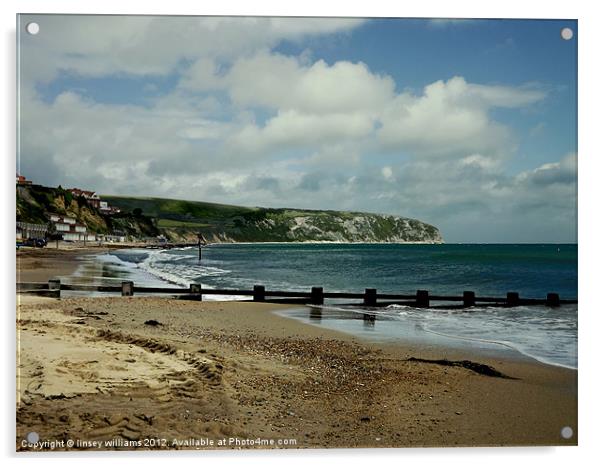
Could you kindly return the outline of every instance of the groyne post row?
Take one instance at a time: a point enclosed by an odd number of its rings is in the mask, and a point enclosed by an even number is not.
[[[565,304],[576,304],[577,300],[561,300],[558,293],[548,293],[545,299],[521,298],[518,292],[508,292],[505,297],[479,297],[472,291],[464,291],[461,296],[445,295],[431,295],[428,290],[417,290],[415,294],[399,294],[379,293],[375,288],[366,288],[363,293],[333,292],[324,292],[323,287],[312,287],[310,292],[288,291],[269,291],[262,285],[255,285],[252,290],[220,289],[203,288],[201,284],[190,284],[189,288],[157,287],[135,286],[134,281],[123,281],[120,286],[62,284],[57,278],[44,283],[17,283],[17,292],[33,292],[49,296],[60,297],[61,290],[72,291],[101,292],[121,293],[122,296],[134,296],[134,293],[182,295],[182,299],[202,300],[204,295],[247,296],[255,302],[276,302],[321,305],[328,299],[348,299],[356,301],[344,304],[377,307],[398,304],[424,308],[435,307],[432,302],[447,303],[439,307],[469,307],[480,305],[512,307],[522,305],[544,305],[555,307]]]

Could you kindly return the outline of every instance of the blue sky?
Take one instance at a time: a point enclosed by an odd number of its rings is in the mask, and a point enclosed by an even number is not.
[[[32,37],[20,30],[21,86],[21,172],[44,184],[85,187],[109,194],[149,195],[251,205],[373,211],[418,218],[437,225],[448,242],[571,242],[576,240],[576,79],[577,23],[569,20],[398,20],[189,18],[38,16],[22,18],[22,25],[34,19],[40,23],[41,34]],[[568,26],[576,33],[572,40],[561,39],[560,30]]]

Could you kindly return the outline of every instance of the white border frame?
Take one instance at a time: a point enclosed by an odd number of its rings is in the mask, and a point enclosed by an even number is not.
[[[2,24],[3,56],[0,77],[4,110],[0,115],[4,148],[2,186],[3,190],[2,217],[5,221],[0,229],[0,241],[3,262],[1,292],[5,299],[3,356],[7,364],[2,392],[6,415],[1,430],[2,449],[11,462],[17,460],[14,452],[15,426],[14,412],[15,400],[14,354],[15,348],[14,313],[15,300],[14,283],[15,258],[12,246],[14,232],[12,223],[15,213],[15,192],[12,185],[15,166],[15,135],[16,129],[15,106],[15,35],[16,13],[156,14],[207,15],[366,16],[505,18],[558,18],[579,20],[579,62],[578,66],[579,118],[578,139],[579,155],[579,296],[581,312],[579,326],[579,447],[529,448],[500,448],[324,450],[213,452],[118,453],[18,454],[20,462],[43,457],[45,462],[85,461],[91,464],[103,464],[116,457],[153,463],[163,462],[168,458],[198,462],[242,462],[252,464],[300,464],[338,461],[354,464],[364,464],[374,458],[380,463],[460,464],[464,466],[486,462],[491,465],[542,460],[551,465],[584,462],[596,454],[599,406],[597,399],[595,374],[599,369],[597,341],[600,321],[600,304],[594,300],[600,259],[599,232],[600,159],[602,155],[599,140],[601,68],[596,49],[602,42],[601,23],[593,2],[564,1],[528,2],[517,0],[486,2],[474,0],[400,2],[347,0],[343,6],[319,0],[307,0],[296,3],[272,0],[204,2],[179,0],[148,0],[139,3],[120,0],[105,0],[97,2],[84,2],[73,0],[5,0],[0,3]]]

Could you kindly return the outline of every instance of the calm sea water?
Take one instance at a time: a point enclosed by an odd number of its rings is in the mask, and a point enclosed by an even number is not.
[[[563,299],[577,298],[577,246],[568,244],[502,245],[467,244],[423,245],[377,244],[306,244],[255,244],[213,245],[204,248],[201,264],[195,248],[164,250],[122,250],[90,258],[79,273],[81,280],[109,283],[127,278],[146,285],[168,282],[186,287],[191,283],[200,283],[209,288],[251,288],[256,284],[265,285],[267,289],[300,290],[306,291],[313,286],[322,286],[327,291],[346,291],[361,292],[365,288],[375,288],[381,292],[409,294],[424,288],[435,294],[460,294],[465,290],[474,290],[478,295],[503,296],[509,291],[519,292],[522,297],[544,298],[548,292],[558,292]],[[368,310],[359,312],[378,312],[376,321],[367,325],[358,317],[358,309],[343,309],[337,302],[326,303],[319,320],[305,310],[290,311],[289,315],[312,324],[334,328],[377,340],[412,339],[434,341],[478,342],[508,346],[542,361],[577,368],[577,306],[563,306],[553,309],[541,306],[523,306],[511,309],[480,307],[467,310],[419,310],[402,306],[392,306],[378,311]]]

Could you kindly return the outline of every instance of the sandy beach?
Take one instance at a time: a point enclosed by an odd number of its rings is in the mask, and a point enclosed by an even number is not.
[[[58,299],[19,295],[17,314],[17,450],[33,450],[22,441],[30,431],[38,433],[41,440],[54,441],[56,449],[83,449],[308,448],[531,445],[575,445],[577,441],[577,371],[546,365],[523,357],[501,358],[399,344],[377,345],[346,334],[305,324],[273,313],[282,305],[238,302],[200,302],[150,297],[63,298]],[[20,256],[20,281],[45,281],[53,275],[66,274],[76,266],[79,253],[61,252],[56,257],[48,250]],[[444,359],[456,361],[467,360],[499,371],[499,375],[472,364],[447,365],[431,362]],[[576,434],[568,440],[561,437],[560,430],[569,425]]]

